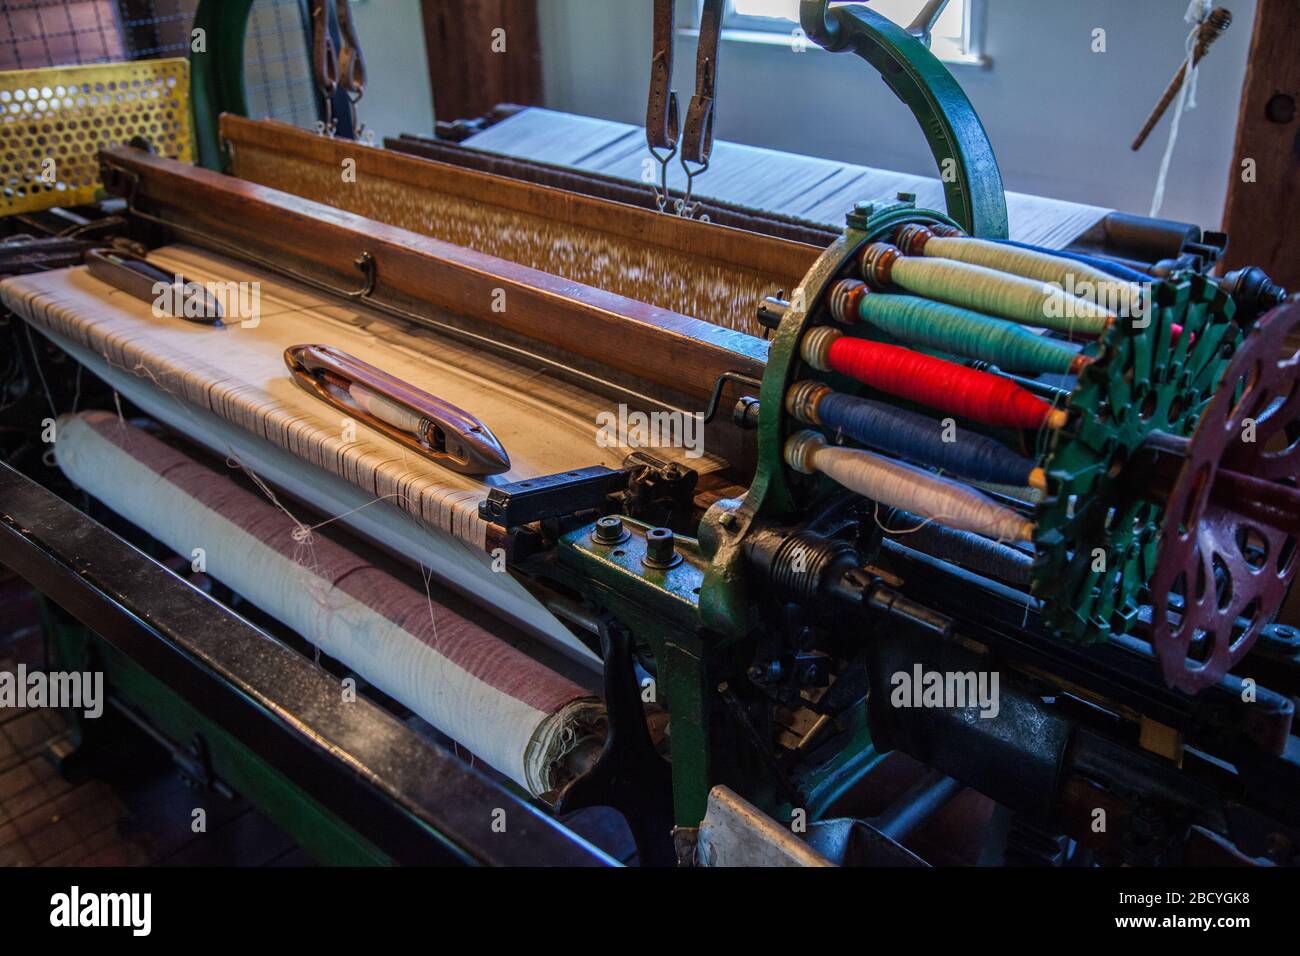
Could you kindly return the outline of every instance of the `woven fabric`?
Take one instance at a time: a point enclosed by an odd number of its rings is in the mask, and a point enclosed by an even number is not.
[[[152,315],[150,305],[103,284],[80,268],[13,278],[0,284],[0,301],[29,322],[102,356],[109,364],[150,381],[154,387],[215,414],[292,452],[296,457],[356,484],[377,497],[388,497],[425,524],[481,549],[486,529],[476,511],[489,486],[596,464],[618,467],[625,450],[597,446],[595,417],[611,403],[535,372],[301,289],[192,248],[171,247],[150,253],[152,262],[200,283],[259,282],[261,309],[255,328],[232,322],[220,328]],[[334,346],[478,415],[502,441],[514,466],[509,472],[483,480],[441,468],[362,424],[349,433],[346,416],[297,387],[283,362],[283,349],[304,342]]]
[[[600,464],[617,468],[630,449],[598,441],[598,416],[616,411],[617,404],[542,373],[335,298],[331,299],[192,247],[174,246],[152,251],[151,260],[198,283],[260,282],[260,321],[252,328],[235,321],[219,328],[152,315],[150,305],[101,283],[80,268],[16,277],[0,283],[0,301],[154,416],[238,462],[265,461],[288,455],[301,466],[280,469],[278,480],[331,514],[360,514],[372,527],[363,530],[434,570],[440,580],[530,629],[573,656],[590,658],[590,653],[508,574],[500,573],[484,550],[486,525],[477,514],[490,486]],[[483,480],[439,467],[359,422],[349,435],[344,415],[295,385],[282,359],[285,347],[310,342],[332,345],[480,416],[500,439],[511,458],[512,470]],[[364,498],[339,510],[340,495],[317,501],[316,489],[346,481]],[[719,460],[708,455],[685,462],[702,473],[718,466]],[[236,442],[212,428],[215,419],[249,440]],[[661,448],[654,453],[669,458],[681,452]]]
[[[55,449],[58,464],[75,484],[188,559],[200,548],[207,572],[316,645],[535,794],[555,785],[559,760],[600,719],[600,710],[584,689],[340,545],[318,534],[304,535],[294,520],[262,497],[107,412],[88,412],[59,419]]]

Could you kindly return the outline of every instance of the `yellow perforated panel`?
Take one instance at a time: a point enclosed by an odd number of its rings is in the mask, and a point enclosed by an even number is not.
[[[91,202],[99,188],[97,152],[102,147],[125,143],[138,135],[147,139],[159,155],[191,161],[188,61],[179,58],[112,64],[0,72],[0,215]]]

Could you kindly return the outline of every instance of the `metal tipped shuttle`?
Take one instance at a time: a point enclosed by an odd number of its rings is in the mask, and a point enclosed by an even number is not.
[[[493,475],[510,469],[510,458],[493,432],[476,416],[340,350],[325,345],[303,344],[286,348],[283,358],[298,384],[313,395],[438,464],[466,475]]]

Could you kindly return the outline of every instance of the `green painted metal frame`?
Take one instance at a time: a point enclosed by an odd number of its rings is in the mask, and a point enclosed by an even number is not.
[[[920,39],[886,18],[858,3],[830,8],[826,0],[803,0],[800,7],[801,25],[808,37],[831,52],[852,51],[870,64],[917,119],[936,162],[944,189],[948,215],[969,234],[986,238],[1007,238],[1008,231],[1005,195],[997,161],[982,123],[959,83]]]
[[[299,787],[237,741],[219,725],[204,717],[171,688],[89,630],[50,611],[47,602],[42,599],[44,621],[53,669],[73,671],[103,671],[107,685],[130,701],[132,706],[171,741],[179,743],[202,737],[213,774],[275,821],[316,861],[329,865],[390,866],[394,861]],[[90,730],[76,714],[71,715],[78,735]]]
[[[243,61],[248,19],[254,0],[200,0],[193,22],[193,29],[205,31],[204,50],[191,53],[191,99],[199,162],[204,167],[220,171],[226,166],[219,132],[219,118],[223,111],[247,116],[248,110],[243,78]]]

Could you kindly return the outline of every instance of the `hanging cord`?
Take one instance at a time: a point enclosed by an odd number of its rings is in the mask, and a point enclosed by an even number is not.
[[[1182,114],[1196,107],[1195,92],[1199,71],[1199,61],[1197,56],[1198,40],[1203,25],[1212,11],[1210,0],[1191,0],[1184,19],[1194,25],[1185,42],[1186,59],[1184,66],[1185,79],[1178,92],[1178,98],[1174,108],[1169,137],[1160,167],[1150,212],[1152,218],[1158,217],[1164,200],[1170,166],[1180,130]]]

